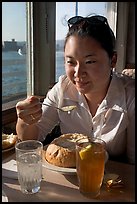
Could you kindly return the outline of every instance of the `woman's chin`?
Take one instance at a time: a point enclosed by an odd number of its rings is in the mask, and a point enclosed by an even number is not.
[[[87,89],[83,88],[81,88],[77,87],[78,92],[80,92],[81,94],[85,94],[89,91]]]
[[[85,94],[89,92],[90,90],[91,92],[91,88],[88,86],[76,86],[77,89],[80,93]]]

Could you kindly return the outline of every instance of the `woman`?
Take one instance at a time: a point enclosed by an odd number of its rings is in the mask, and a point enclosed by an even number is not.
[[[68,20],[69,30],[65,39],[64,49],[64,53],[66,76],[61,76],[58,83],[49,91],[44,101],[44,103],[59,107],[70,105],[75,105],[78,107],[69,114],[44,105],[41,107],[38,98],[34,96],[30,96],[26,99],[17,103],[16,107],[18,118],[16,129],[18,136],[21,140],[36,139],[43,141],[48,133],[52,130],[55,125],[59,123],[62,134],[69,133],[82,133],[94,137],[98,136],[106,142],[106,147],[110,157],[114,157],[119,158],[124,155],[124,158],[127,158],[128,162],[133,163],[135,162],[135,99],[134,80],[124,76],[118,76],[112,71],[116,65],[117,58],[115,50],[115,38],[113,32],[109,26],[106,18],[102,16],[95,16],[83,18],[84,17],[76,16]]]

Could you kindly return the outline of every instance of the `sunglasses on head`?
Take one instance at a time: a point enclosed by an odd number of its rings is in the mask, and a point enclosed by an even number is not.
[[[78,24],[84,21],[85,21],[92,24],[107,24],[108,25],[107,19],[103,16],[97,15],[95,16],[87,17],[77,16],[73,17],[68,20],[68,26],[70,27],[74,25]]]

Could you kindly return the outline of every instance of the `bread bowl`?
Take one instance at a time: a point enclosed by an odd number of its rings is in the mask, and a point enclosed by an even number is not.
[[[89,138],[85,135],[76,133],[67,133],[69,134],[64,134],[53,140],[44,151],[44,158],[50,163],[56,166],[63,167],[76,167],[76,154],[75,147],[76,141],[80,139],[81,138],[85,138],[85,139]]]

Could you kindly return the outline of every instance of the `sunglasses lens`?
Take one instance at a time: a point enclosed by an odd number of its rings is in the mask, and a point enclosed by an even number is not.
[[[92,20],[90,21],[95,20],[96,20],[104,23],[108,21],[107,20],[104,16],[93,16],[89,18]]]
[[[68,20],[68,25],[70,25],[68,26],[73,25],[80,22],[82,21],[80,20],[84,20],[90,23],[97,24],[107,23],[107,19],[103,16],[97,16],[85,17],[85,18],[80,16],[77,16],[73,17]]]
[[[68,24],[72,25],[78,22],[83,19],[84,19],[84,18],[80,16],[77,16],[73,17],[68,20]]]

